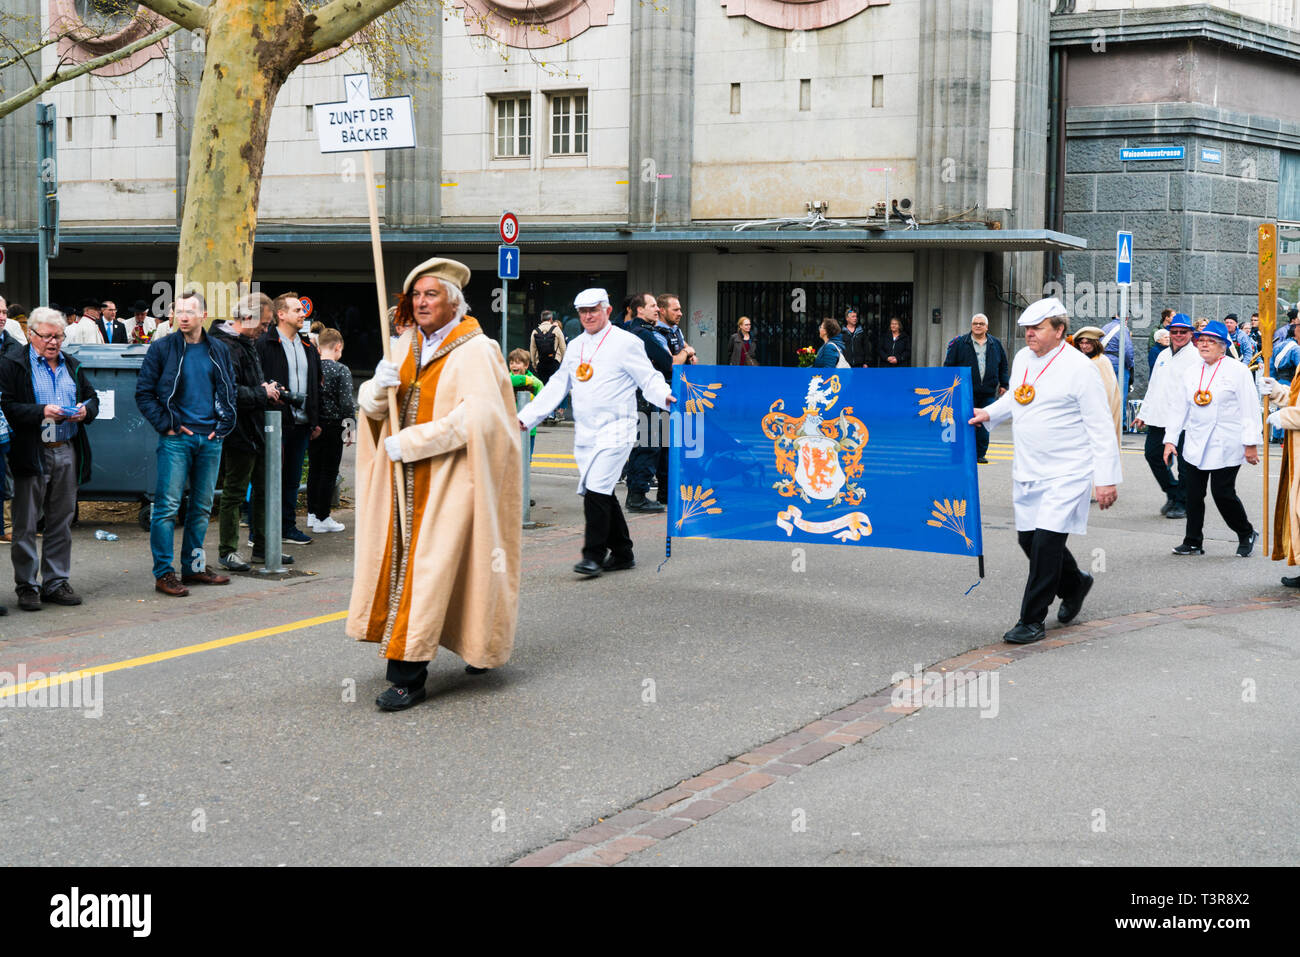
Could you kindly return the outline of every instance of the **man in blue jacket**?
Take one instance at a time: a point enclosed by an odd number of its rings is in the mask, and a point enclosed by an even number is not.
[[[949,344],[944,362],[945,367],[970,367],[975,408],[981,408],[990,404],[1009,388],[1009,366],[1005,350],[998,339],[988,334],[988,318],[983,314],[976,314],[971,321],[971,333],[954,338]],[[987,464],[986,455],[990,437],[983,424],[976,426],[977,462]]]
[[[226,585],[231,579],[215,573],[207,564],[203,547],[224,438],[233,430],[236,419],[235,377],[227,348],[205,334],[206,304],[202,295],[196,292],[176,299],[174,317],[177,334],[152,341],[137,379],[136,400],[139,410],[161,435],[157,451],[158,472],[150,535],[156,591],[175,597],[189,595],[188,584]],[[177,576],[173,559],[175,525],[181,497],[188,481],[191,499],[184,522],[181,577]]]

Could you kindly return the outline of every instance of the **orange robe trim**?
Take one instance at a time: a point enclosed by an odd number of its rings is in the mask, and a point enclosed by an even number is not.
[[[1300,543],[1300,486],[1300,471],[1296,467],[1297,445],[1300,441],[1300,432],[1293,428],[1283,430],[1282,450],[1273,523],[1273,543],[1271,559],[1275,561],[1286,560],[1289,566],[1300,564],[1297,548]],[[1296,376],[1290,385],[1284,408],[1289,412],[1285,418],[1294,418],[1300,411],[1297,401],[1300,396],[1300,376]],[[1275,402],[1281,393],[1275,393],[1274,398]],[[1286,422],[1287,426],[1299,423]]]

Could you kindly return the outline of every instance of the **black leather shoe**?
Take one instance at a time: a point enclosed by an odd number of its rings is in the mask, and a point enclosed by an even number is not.
[[[1076,617],[1082,606],[1084,600],[1096,580],[1090,574],[1080,572],[1082,581],[1076,593],[1068,598],[1061,601],[1057,617],[1060,623],[1068,623]]]
[[[39,593],[36,588],[26,587],[19,590],[18,595],[18,607],[23,610],[28,611],[38,611],[42,609],[42,605]]]
[[[394,686],[388,689],[377,697],[376,704],[383,711],[398,711],[407,709],[425,700],[427,696],[427,690],[422,686],[415,690]]]
[[[467,674],[474,675],[481,675],[485,674],[492,669],[482,668],[467,664],[464,670]]]
[[[1296,576],[1292,577],[1285,577],[1281,578],[1281,584],[1288,587],[1295,588],[1300,588],[1300,576]]]
[[[265,555],[263,550],[254,549],[251,553],[250,560],[254,563],[261,564],[265,564]],[[281,565],[290,565],[294,564],[294,560],[292,556],[287,554],[281,554]]]
[[[1252,530],[1251,536],[1247,540],[1240,543],[1236,553],[1238,557],[1247,558],[1251,556],[1255,544],[1259,537],[1259,532]]]
[[[636,563],[634,557],[630,556],[623,558],[616,558],[611,556],[603,562],[601,566],[603,570],[608,572],[631,569],[635,567]]]
[[[1189,556],[1204,555],[1204,548],[1184,543],[1172,548],[1172,554],[1182,556]]]
[[[648,500],[644,494],[638,495],[629,494],[626,504],[627,511],[647,513],[660,513],[665,511],[666,507],[655,501]]]
[[[584,558],[572,568],[577,573],[589,577],[599,577],[602,573],[602,569],[600,565],[591,559]]]
[[[1161,516],[1167,516],[1168,512],[1175,506],[1172,500],[1167,499],[1165,503],[1161,506],[1160,511]]]
[[[41,593],[41,602],[70,606],[77,606],[82,604],[82,599],[71,588],[66,581],[60,583],[56,588],[49,592]]]
[[[1176,505],[1172,505],[1166,513],[1165,511],[1165,516],[1167,519],[1176,520],[1186,519],[1186,512],[1183,507]]]
[[[1019,621],[1016,626],[1006,633],[1003,640],[1008,643],[1017,644],[1029,644],[1045,638],[1045,627],[1042,622],[1030,625]]]

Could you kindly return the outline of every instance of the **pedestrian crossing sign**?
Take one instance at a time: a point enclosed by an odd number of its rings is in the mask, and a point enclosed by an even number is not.
[[[1132,281],[1133,233],[1120,231],[1117,236],[1116,285],[1130,285]]]

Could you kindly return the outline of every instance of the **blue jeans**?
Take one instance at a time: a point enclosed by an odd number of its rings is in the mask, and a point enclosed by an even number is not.
[[[189,506],[185,517],[182,545],[182,576],[202,572],[207,563],[203,550],[222,445],[221,440],[208,440],[204,435],[161,435],[157,451],[158,474],[150,531],[154,578],[158,578],[175,569],[173,555],[175,526],[181,498],[188,482],[190,490]]]
[[[282,457],[282,534],[296,528],[296,510],[303,465],[307,455],[310,431],[309,426],[292,423],[283,432]],[[261,530],[259,530],[255,539],[260,538]]]

